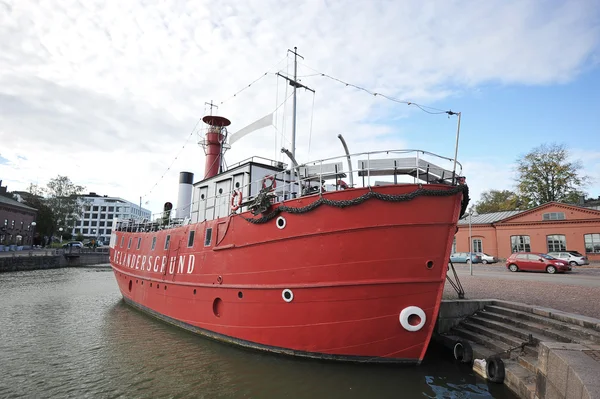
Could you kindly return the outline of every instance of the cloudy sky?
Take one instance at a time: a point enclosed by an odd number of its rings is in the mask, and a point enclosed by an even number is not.
[[[588,188],[589,195],[600,196],[600,0],[556,1],[412,1],[292,0],[152,1],[0,0],[0,177],[10,190],[24,190],[31,182],[44,186],[50,178],[65,174],[88,190],[137,202],[141,195],[148,208],[157,213],[165,201],[176,202],[178,171],[194,171],[196,181],[204,175],[204,153],[197,143],[202,132],[195,123],[208,112],[205,103],[213,101],[220,106],[216,112],[231,119],[233,132],[274,110],[291,92],[275,72],[292,73],[292,60],[286,51],[296,45],[303,56],[298,72],[303,82],[317,93],[298,92],[298,160],[337,156],[342,149],[335,136],[343,132],[352,152],[401,148],[420,148],[453,157],[456,118],[427,114],[414,107],[388,101],[321,76],[315,70],[376,92],[438,108],[463,112],[459,157],[476,200],[483,190],[512,188],[515,158],[544,142],[564,143],[585,166],[585,173],[596,179]],[[229,165],[252,155],[281,159],[280,147],[289,145],[291,134],[291,100],[278,110],[274,125],[238,141],[226,155]]]

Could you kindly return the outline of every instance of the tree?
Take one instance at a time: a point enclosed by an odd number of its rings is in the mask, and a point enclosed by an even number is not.
[[[582,166],[579,161],[573,162],[569,161],[569,153],[564,145],[552,144],[544,144],[535,148],[530,152],[517,160],[517,186],[518,192],[527,207],[537,206],[550,201],[563,202],[577,202],[580,196],[584,195],[583,189],[589,178],[580,174]]]
[[[59,176],[53,179],[48,182],[46,191],[47,195],[47,204],[52,210],[56,222],[54,231],[63,226],[71,226],[73,222],[81,217],[83,203],[80,201],[78,196],[82,194],[86,187],[73,184],[68,176]]]
[[[51,236],[53,232],[56,220],[52,211],[46,204],[43,197],[44,189],[31,183],[27,189],[28,195],[24,196],[24,203],[36,209],[37,209],[35,232],[41,236]]]
[[[482,193],[481,198],[475,205],[475,209],[477,213],[485,213],[505,211],[516,210],[521,209],[522,205],[522,201],[517,194],[509,190],[490,190]]]

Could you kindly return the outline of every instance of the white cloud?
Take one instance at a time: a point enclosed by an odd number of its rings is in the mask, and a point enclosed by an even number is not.
[[[135,202],[157,182],[211,99],[219,103],[279,62],[287,49],[296,44],[309,66],[339,78],[399,98],[428,103],[445,98],[458,91],[489,82],[508,84],[549,84],[569,81],[586,68],[598,47],[599,33],[593,0],[557,3],[551,8],[537,1],[438,2],[350,1],[284,1],[266,0],[232,1],[127,1],[123,2],[3,0],[0,5],[0,151],[11,164],[0,164],[0,174],[11,190],[24,189],[31,181],[43,184],[59,173],[95,192],[120,196]],[[324,78],[306,76],[303,82],[316,90],[310,158],[341,154],[336,135],[342,132],[354,151],[404,147],[409,141],[396,126],[398,117],[410,117],[411,113]],[[245,91],[221,105],[218,112],[231,118],[233,132],[272,110],[285,97],[285,83],[270,74]],[[203,154],[196,134],[148,198],[155,212],[165,200],[176,200],[177,172],[190,169],[198,180],[203,174]],[[266,129],[237,145],[226,155],[229,164],[255,154],[280,158],[282,116],[280,112],[276,129]],[[307,153],[312,94],[299,91],[298,153],[303,159]],[[286,105],[285,143],[290,140],[290,104]],[[271,71],[291,71],[288,57]],[[497,181],[507,178],[495,168],[489,169]],[[301,66],[300,76],[314,73]],[[483,168],[480,164],[470,184]]]

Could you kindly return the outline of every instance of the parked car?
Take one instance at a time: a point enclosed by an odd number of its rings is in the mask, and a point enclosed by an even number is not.
[[[581,254],[576,251],[562,251],[560,252],[551,252],[547,254],[551,256],[559,259],[564,261],[570,265],[575,266],[588,265],[589,261],[587,257]]]
[[[471,253],[471,258],[469,261],[469,252],[462,252],[460,253],[455,253],[451,254],[450,258],[451,262],[456,263],[469,263],[470,260],[473,263],[478,263],[482,262],[482,260],[481,256],[480,256],[475,253]]]
[[[72,242],[66,243],[61,247],[66,248],[72,247],[75,248],[83,248],[83,243],[80,241],[74,241]]]
[[[557,272],[564,272],[571,271],[572,267],[566,263],[566,262],[543,253],[534,253],[520,252],[520,253],[512,253],[506,261],[506,266],[511,272],[524,271],[545,271],[548,273],[553,274]]]
[[[483,264],[494,263],[498,262],[498,260],[496,257],[486,254],[487,253],[476,252],[477,255],[481,257],[481,261]]]

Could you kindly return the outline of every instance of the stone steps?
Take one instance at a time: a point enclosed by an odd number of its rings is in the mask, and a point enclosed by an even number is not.
[[[572,338],[578,338],[583,342],[592,342],[600,345],[600,331],[585,325],[577,325],[571,322],[558,320],[542,315],[535,314],[519,309],[512,308],[503,304],[502,306],[494,305],[486,305],[483,312],[477,313],[492,313],[504,315],[509,317],[508,322],[520,322],[525,324],[534,323],[533,327],[545,326],[547,331],[555,334],[562,335],[564,339],[570,339],[569,343],[578,340]],[[553,341],[561,342],[565,342],[564,340],[556,339]]]
[[[482,300],[478,302],[473,301],[454,307],[460,310],[454,314],[449,310],[440,318],[442,326],[447,325],[444,335],[448,334],[455,339],[463,339],[469,342],[473,350],[473,359],[477,361],[473,368],[477,374],[485,374],[479,359],[489,360],[490,356],[496,355],[503,359],[505,369],[504,384],[521,398],[536,399],[538,394],[544,397],[547,389],[553,389],[563,392],[568,392],[555,384],[568,378],[560,371],[561,379],[556,376],[558,368],[554,365],[550,368],[549,361],[556,363],[557,354],[572,362],[562,368],[577,369],[577,375],[569,377],[573,384],[586,387],[581,378],[590,373],[594,373],[596,363],[583,351],[600,353],[600,322],[596,319],[567,313],[553,309],[497,300]],[[552,360],[548,354],[549,348],[554,348]],[[586,361],[591,364],[584,367],[579,367]]]

